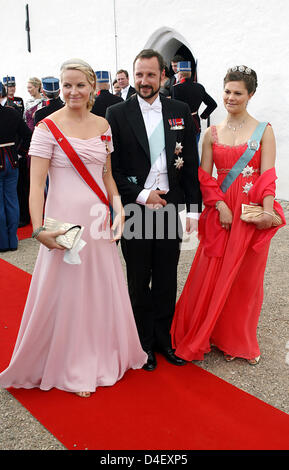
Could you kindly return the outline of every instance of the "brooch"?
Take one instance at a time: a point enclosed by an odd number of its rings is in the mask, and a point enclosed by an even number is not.
[[[110,151],[108,147],[108,142],[112,141],[111,140],[111,136],[107,135],[108,136],[104,135],[102,135],[100,136],[102,141],[105,142],[106,146],[106,149],[107,153],[110,153]]]
[[[129,176],[127,177],[128,181],[130,181],[132,183],[137,184],[137,178],[134,176]]]
[[[178,157],[175,161],[174,166],[175,164],[176,169],[180,170],[183,166],[184,165],[184,161],[182,157]]]
[[[185,128],[184,123],[184,119],[182,118],[177,118],[173,119],[169,119],[168,121],[170,125],[170,130],[180,130]]]
[[[248,165],[243,169],[242,173],[243,177],[248,177],[252,176],[255,170],[254,169],[254,168]]]
[[[258,141],[254,140],[248,140],[248,147],[250,150],[257,151],[259,149],[260,145]]]
[[[182,152],[183,146],[182,147],[181,142],[176,142],[175,153],[177,155]]]
[[[252,188],[253,184],[251,181],[250,183],[246,183],[243,187],[242,185],[243,189],[243,192],[247,194],[250,190]]]

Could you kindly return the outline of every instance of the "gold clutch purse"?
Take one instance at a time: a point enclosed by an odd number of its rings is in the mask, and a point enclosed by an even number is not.
[[[44,222],[44,226],[46,230],[52,231],[65,230],[65,233],[60,235],[56,237],[56,242],[60,245],[68,249],[68,250],[72,248],[78,239],[78,235],[80,234],[81,226],[70,223],[64,223],[51,218],[46,218]]]
[[[245,222],[252,223],[252,219],[257,219],[263,214],[264,210],[262,206],[256,205],[252,205],[242,204],[242,212],[240,218]],[[273,211],[273,220],[272,225],[274,226],[278,226],[282,224],[282,220],[278,213],[274,210]]]

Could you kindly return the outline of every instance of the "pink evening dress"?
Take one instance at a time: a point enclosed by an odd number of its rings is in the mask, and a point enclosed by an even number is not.
[[[10,364],[0,375],[0,387],[29,388],[37,387],[43,390],[48,390],[54,387],[65,391],[74,392],[86,391],[93,392],[100,386],[111,386],[121,379],[127,370],[140,368],[146,363],[147,357],[140,344],[124,276],[116,244],[110,241],[110,226],[99,220],[106,211],[99,210],[104,205],[80,177],[49,131],[36,127],[33,134],[29,155],[50,159],[49,176],[49,188],[45,208],[45,216],[65,222],[75,223],[85,227],[82,238],[87,243],[79,253],[81,264],[69,264],[63,261],[64,251],[55,249],[50,251],[43,245],[40,246],[20,327]],[[106,143],[98,136],[85,140],[72,137],[67,138],[89,170],[105,194],[107,194],[102,175],[107,156]],[[113,143],[109,141],[109,151],[113,151]],[[105,134],[111,136],[110,127]]]

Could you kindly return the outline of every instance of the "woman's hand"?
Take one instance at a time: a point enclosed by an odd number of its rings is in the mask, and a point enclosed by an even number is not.
[[[114,234],[113,239],[112,237],[111,242],[114,242],[120,239],[122,235],[124,229],[125,217],[125,213],[123,209],[118,213],[117,213],[115,217],[114,218],[113,224],[111,228],[111,229]]]
[[[264,213],[257,218],[252,218],[252,220],[248,222],[251,223],[253,223],[259,231],[260,230],[271,228],[273,220],[273,215],[269,215],[268,213]]]
[[[65,250],[66,248],[60,245],[56,242],[56,237],[65,233],[65,231],[64,230],[52,231],[44,230],[39,233],[39,234],[36,239],[50,250],[54,249]]]
[[[220,201],[217,206],[217,210],[219,211],[219,220],[221,225],[224,229],[228,230],[232,227],[231,226],[233,220],[233,216],[232,212],[224,201]]]

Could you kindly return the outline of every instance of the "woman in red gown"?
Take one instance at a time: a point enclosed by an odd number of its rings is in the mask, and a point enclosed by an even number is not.
[[[202,158],[199,175],[205,208],[199,220],[199,245],[187,280],[182,293],[177,303],[171,331],[173,345],[178,356],[189,361],[204,359],[204,354],[209,352],[213,344],[223,352],[226,360],[230,361],[237,357],[243,358],[253,365],[259,363],[260,353],[257,338],[257,326],[263,299],[263,282],[270,241],[278,229],[286,223],[281,206],[274,200],[276,175],[274,166],[276,153],[274,133],[271,126],[265,124],[259,147],[247,165],[226,190],[220,187],[231,169],[250,145],[248,141],[260,123],[247,113],[247,106],[257,87],[257,77],[254,71],[244,66],[237,66],[228,70],[224,80],[224,89],[223,100],[227,115],[223,122],[207,129],[203,141]],[[257,222],[246,223],[240,219],[242,204],[262,204],[264,212]],[[273,209],[281,216],[282,224],[277,227],[273,226]],[[217,172],[217,179],[212,176],[214,164]]]

